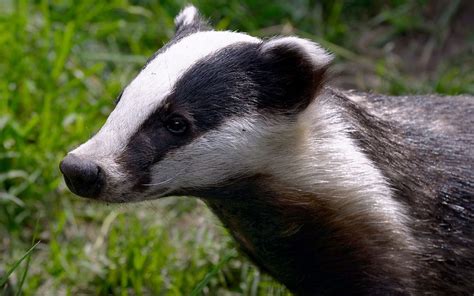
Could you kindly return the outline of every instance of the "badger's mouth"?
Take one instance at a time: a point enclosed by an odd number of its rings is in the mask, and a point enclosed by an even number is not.
[[[134,186],[127,186],[126,182],[114,181],[110,179],[105,170],[95,162],[73,154],[68,154],[60,163],[60,170],[64,177],[65,182],[68,188],[75,194],[81,197],[87,198],[99,201],[114,203],[122,203],[137,202],[165,197],[173,194],[175,188],[167,187],[162,187],[158,188],[151,186],[141,186],[142,190],[134,190]]]

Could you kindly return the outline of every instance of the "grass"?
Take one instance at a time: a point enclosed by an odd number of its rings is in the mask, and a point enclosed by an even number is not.
[[[100,127],[113,107],[112,100],[137,72],[146,59],[173,35],[173,17],[183,5],[184,1],[113,1],[74,0],[52,1],[5,0],[0,2],[0,154],[0,268],[0,291],[28,295],[74,295],[78,294],[151,295],[287,295],[286,290],[258,271],[236,252],[234,244],[219,223],[200,202],[187,198],[167,199],[138,206],[116,207],[78,200],[68,192],[57,169],[58,163],[67,151],[85,140]],[[473,33],[458,32],[456,22],[468,2],[449,1],[446,8],[433,13],[434,2],[399,0],[388,1],[354,0],[282,2],[204,0],[195,2],[205,15],[213,19],[217,28],[247,31],[255,35],[296,34],[316,40],[339,56],[333,68],[335,85],[394,94],[434,92],[447,94],[474,93],[474,79],[472,53]],[[33,237],[40,241],[32,247]],[[446,55],[453,47],[456,54]]]

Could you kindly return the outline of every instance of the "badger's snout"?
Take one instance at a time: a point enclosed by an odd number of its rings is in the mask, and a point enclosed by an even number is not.
[[[70,190],[74,193],[82,197],[97,198],[100,194],[105,184],[105,178],[103,170],[97,164],[92,161],[78,157],[72,154],[68,154],[60,163],[60,170],[64,176],[65,181]]]

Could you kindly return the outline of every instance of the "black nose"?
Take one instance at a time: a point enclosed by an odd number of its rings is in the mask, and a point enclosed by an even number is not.
[[[102,188],[104,187],[105,179],[102,169],[98,165],[91,161],[83,159],[69,153],[60,164],[60,170],[64,176],[65,181],[70,190],[74,193],[80,196],[93,198],[99,196]]]

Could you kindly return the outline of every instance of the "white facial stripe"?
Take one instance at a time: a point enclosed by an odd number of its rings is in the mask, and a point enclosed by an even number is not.
[[[259,163],[251,163],[258,157],[260,145],[260,138],[261,134],[254,132],[256,122],[250,116],[246,118],[231,119],[223,124],[215,130],[210,131],[205,134],[191,143],[169,154],[162,160],[152,167],[151,173],[152,179],[152,184],[174,189],[211,186],[223,181],[235,175],[244,174],[257,170]]]
[[[121,100],[115,109],[110,115],[102,129],[90,140],[71,152],[78,155],[84,154],[105,165],[110,165],[113,157],[121,152],[127,143],[128,139],[135,133],[141,124],[161,103],[170,93],[175,84],[183,74],[199,60],[223,48],[236,43],[244,42],[259,43],[260,39],[240,33],[221,31],[208,31],[196,33],[182,39],[152,60],[130,84],[123,92]]]

